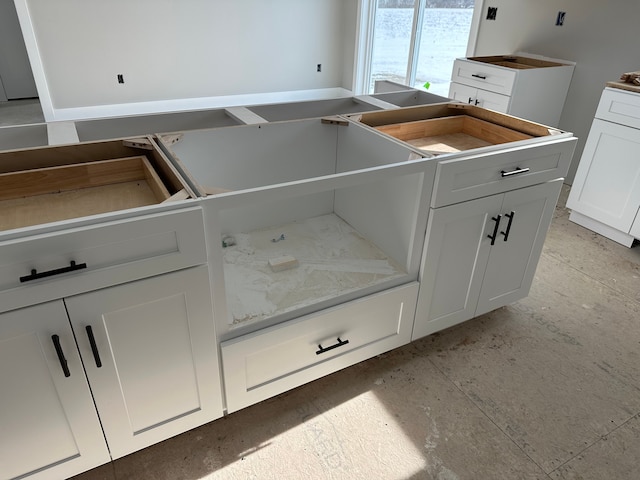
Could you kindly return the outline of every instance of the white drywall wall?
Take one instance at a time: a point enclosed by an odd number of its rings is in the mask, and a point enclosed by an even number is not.
[[[572,132],[580,139],[566,183],[572,182],[601,93],[607,81],[618,79],[623,72],[640,70],[640,51],[634,38],[640,16],[640,2],[625,0],[610,0],[606,2],[591,0],[485,0],[476,45],[475,55],[505,54],[523,51],[577,62],[559,127]],[[489,6],[498,8],[496,21],[486,20],[486,11]],[[555,22],[559,11],[566,12],[564,26],[556,26]]]
[[[353,56],[353,25],[345,25],[345,20],[354,20],[355,0],[90,0],[15,0],[41,96],[49,96],[51,112],[105,105],[135,104],[146,102],[318,89],[351,88],[351,84],[344,85],[345,54]],[[123,74],[124,84],[117,83],[117,74]],[[319,74],[315,68],[320,62],[322,70]],[[44,98],[45,115],[48,101]]]

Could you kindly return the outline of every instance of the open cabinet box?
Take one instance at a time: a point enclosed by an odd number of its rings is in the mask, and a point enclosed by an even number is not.
[[[507,143],[520,142],[562,133],[561,131],[533,122],[474,106],[455,103],[422,106],[397,110],[351,115],[348,118],[371,127],[380,132],[407,143],[429,156],[438,156],[503,145]]]
[[[158,136],[176,166],[202,196],[210,255],[218,333],[226,339],[246,331],[283,321],[396,286],[416,281],[426,222],[426,210],[433,182],[434,165],[398,142],[388,140],[378,133],[336,117],[195,131]]]
[[[492,65],[515,69],[526,69],[564,66],[567,64],[540,58],[517,55],[500,55],[496,56],[490,56],[468,57],[468,60],[471,60]]]
[[[180,198],[195,196],[157,146],[151,137],[140,138],[0,152],[0,231],[4,231],[82,217],[158,204]]]

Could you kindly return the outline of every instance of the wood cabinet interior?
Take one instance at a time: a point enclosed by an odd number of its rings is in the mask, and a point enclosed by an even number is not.
[[[395,124],[376,127],[377,130],[404,141],[428,153],[435,155],[445,153],[456,152],[488,146],[533,138],[529,135],[476,118],[465,115],[456,116]]]
[[[157,204],[169,199],[178,192],[190,192],[159,151],[128,147],[119,141],[102,144],[89,144],[43,149],[33,149],[0,154],[0,164],[4,167],[0,177],[0,231],[13,229],[98,214]]]
[[[498,112],[460,103],[443,104],[420,106],[387,111],[365,113],[360,115],[350,115],[349,118],[385,134],[417,147],[427,154],[439,155],[506,143],[559,134],[563,132],[544,125]]]
[[[516,69],[524,69],[539,68],[563,66],[564,64],[541,59],[523,56],[485,56],[481,57],[470,57],[469,59],[471,60],[498,66]]]

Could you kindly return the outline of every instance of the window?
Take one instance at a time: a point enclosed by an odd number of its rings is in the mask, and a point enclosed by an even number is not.
[[[425,88],[430,92],[447,97],[454,58],[466,56],[473,17],[475,0],[371,0],[374,4],[371,49],[367,92],[373,92],[375,80],[388,80],[418,88]]]

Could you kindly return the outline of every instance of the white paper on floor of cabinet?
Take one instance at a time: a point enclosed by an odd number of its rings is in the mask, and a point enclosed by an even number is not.
[[[236,244],[224,249],[224,271],[228,302],[234,324],[256,321],[290,311],[403,276],[408,274],[398,263],[388,257],[375,245],[363,237],[351,226],[335,214],[329,214],[247,233],[233,234]],[[283,271],[275,272],[269,267],[269,259],[292,255],[298,262],[298,266]]]

